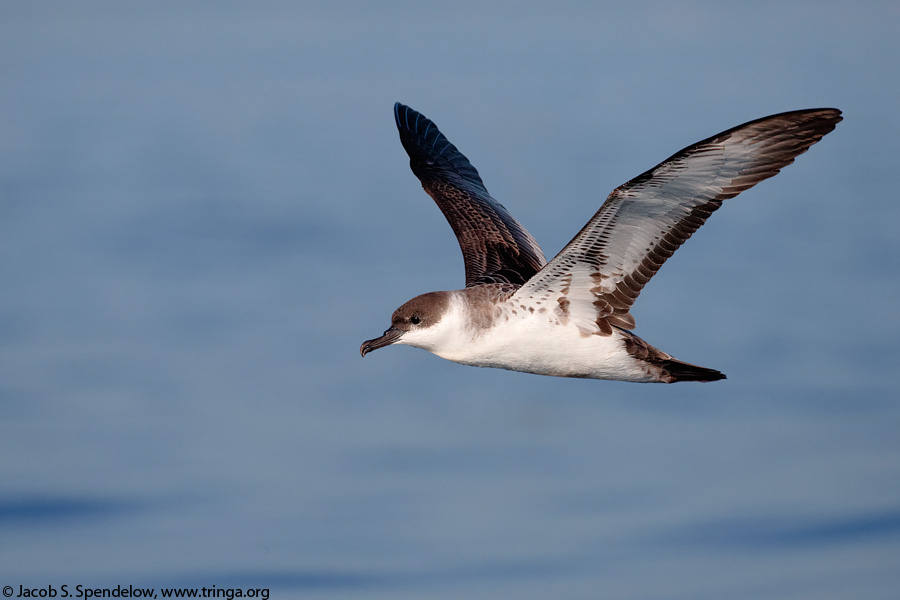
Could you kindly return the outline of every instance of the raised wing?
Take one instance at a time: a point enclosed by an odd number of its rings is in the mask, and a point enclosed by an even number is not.
[[[454,231],[463,254],[467,287],[491,283],[523,284],[542,268],[546,260],[538,244],[523,226],[510,215],[503,206],[489,195],[476,169],[438,129],[432,121],[407,106],[395,103],[395,117],[402,144],[409,156],[411,169],[420,180],[424,189],[435,201]]]
[[[774,175],[832,130],[842,118],[837,109],[811,109],[778,114],[743,124],[685,148],[653,168],[614,190],[593,218],[557,256],[515,293],[518,300],[540,300],[556,297],[555,313],[562,319],[573,319],[583,332],[610,334],[613,326],[633,329],[635,322],[629,311],[644,286],[663,264],[706,220],[727,199]]]

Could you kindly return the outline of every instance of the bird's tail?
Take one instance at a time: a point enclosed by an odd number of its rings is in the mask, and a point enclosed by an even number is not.
[[[625,345],[626,351],[639,361],[645,361],[655,368],[656,381],[663,383],[672,383],[682,381],[709,382],[725,379],[725,375],[719,371],[683,362],[656,348],[630,331],[618,328]]]
[[[663,381],[671,383],[683,381],[710,382],[725,379],[725,374],[713,369],[702,367],[677,360],[673,358],[669,358],[658,361],[657,365],[663,369]]]

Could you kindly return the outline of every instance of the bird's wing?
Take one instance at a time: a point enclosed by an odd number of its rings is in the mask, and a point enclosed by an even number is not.
[[[842,118],[837,109],[810,109],[783,113],[748,122],[685,148],[653,168],[614,190],[596,214],[563,250],[517,291],[514,297],[524,303],[548,300],[561,319],[573,319],[584,333],[610,334],[613,326],[631,329],[635,324],[629,310],[644,286],[667,260],[706,220],[727,199],[774,175],[832,130]]]
[[[495,283],[508,283],[520,285],[526,282],[546,264],[546,260],[538,244],[525,228],[509,214],[505,208],[490,196],[474,166],[438,129],[432,121],[407,106],[395,103],[395,117],[402,144],[409,156],[411,169],[421,182],[424,189],[435,201],[456,235],[464,258],[466,286]]]

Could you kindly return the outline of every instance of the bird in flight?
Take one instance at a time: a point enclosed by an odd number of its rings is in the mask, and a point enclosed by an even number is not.
[[[530,233],[489,194],[477,170],[427,117],[398,102],[393,109],[402,145],[410,157],[410,168],[446,217],[459,242],[465,266],[465,289],[425,293],[410,300],[393,312],[390,326],[382,336],[362,343],[361,355],[394,343],[419,347],[451,361],[473,366],[492,367],[544,375],[643,382],[713,381],[726,378],[720,371],[679,361],[634,334],[635,321],[629,311],[643,288],[664,263],[726,200],[774,175],[828,133],[843,119],[839,110],[830,108],[790,111],[750,121],[684,148],[658,165],[616,188],[582,230],[549,262]]]

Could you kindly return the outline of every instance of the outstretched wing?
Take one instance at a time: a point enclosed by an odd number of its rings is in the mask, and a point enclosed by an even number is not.
[[[509,283],[521,286],[544,266],[546,260],[538,244],[523,226],[510,215],[503,206],[489,195],[476,169],[438,129],[432,121],[407,106],[395,103],[395,117],[402,144],[409,156],[411,169],[420,180],[424,189],[435,201],[454,231],[463,254],[467,287],[490,283]]]
[[[778,114],[749,122],[687,147],[653,168],[614,190],[596,214],[565,248],[536,275],[518,290],[515,297],[523,301],[556,298],[555,312],[561,319],[573,319],[585,333],[611,333],[613,325],[631,330],[635,324],[629,310],[644,286],[663,264],[706,220],[727,199],[774,175],[832,130],[842,119],[837,109],[811,109]]]

